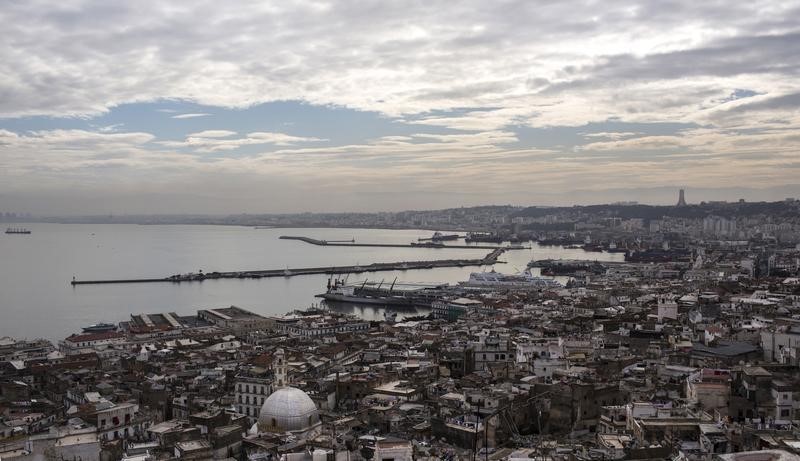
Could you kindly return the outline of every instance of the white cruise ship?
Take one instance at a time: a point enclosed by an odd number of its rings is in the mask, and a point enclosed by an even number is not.
[[[512,275],[499,273],[493,270],[489,272],[472,272],[467,282],[460,282],[461,285],[468,286],[484,287],[529,288],[533,289],[550,288],[559,288],[563,286],[555,280],[550,278],[533,276],[529,271],[525,271],[519,274]]]

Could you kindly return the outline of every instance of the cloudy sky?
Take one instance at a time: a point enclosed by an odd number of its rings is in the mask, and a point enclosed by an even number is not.
[[[519,1],[439,1],[273,2],[203,1],[181,2],[36,1],[3,1],[0,11],[0,210],[40,213],[194,213],[389,210],[487,204],[564,204],[632,200],[653,203],[674,202],[678,187],[685,187],[690,201],[725,198],[776,199],[800,195],[800,7],[797,1]]]

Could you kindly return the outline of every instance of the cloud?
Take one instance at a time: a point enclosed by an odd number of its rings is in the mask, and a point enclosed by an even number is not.
[[[798,8],[786,2],[764,1],[720,5],[683,1],[648,6],[634,1],[607,3],[577,0],[542,5],[510,0],[501,8],[478,1],[455,5],[441,1],[389,4],[344,1],[323,8],[314,3],[263,4],[198,1],[190,9],[153,0],[130,5],[110,5],[99,0],[89,0],[78,5],[63,6],[49,2],[23,2],[4,8],[0,15],[5,26],[0,34],[8,46],[0,54],[4,79],[2,115],[93,115],[125,102],[161,100],[186,100],[214,106],[245,108],[261,102],[291,99],[401,115],[461,107],[499,107],[509,111],[509,121],[523,114],[541,124],[581,117],[579,108],[588,109],[594,120],[627,115],[627,103],[607,97],[620,82],[649,82],[651,91],[681,102],[671,116],[696,104],[693,94],[702,89],[718,100],[737,87],[765,93],[784,85],[792,85],[797,72]],[[755,88],[741,84],[755,74],[765,79]],[[524,111],[544,104],[548,108],[539,116]],[[725,81],[724,87],[705,80],[706,76]],[[660,100],[649,100],[655,108],[646,115],[656,114]],[[687,76],[702,77],[695,82],[683,81]],[[631,97],[638,100],[637,88],[632,88]],[[126,69],[125,78],[119,78],[119,69]]]
[[[642,135],[642,133],[634,132],[594,132],[592,133],[581,133],[583,137],[590,138],[602,138],[616,140]]]
[[[97,127],[97,130],[104,133],[109,133],[117,131],[122,127],[124,126],[124,123],[118,123],[116,124],[107,125],[105,126]]]
[[[224,130],[204,130],[204,131],[193,133],[188,135],[188,137],[193,138],[223,138],[233,136],[238,133],[234,131]]]
[[[262,145],[269,144],[279,146],[286,146],[299,143],[320,142],[326,140],[313,137],[294,136],[283,133],[269,132],[253,132],[239,138],[231,138],[236,132],[225,130],[206,130],[198,133],[189,134],[184,141],[158,141],[160,145],[172,148],[189,148],[196,152],[209,153],[235,150],[244,146]]]
[[[210,115],[212,114],[206,113],[187,113],[183,114],[180,114],[171,116],[171,118],[176,119],[186,119],[211,116]]]
[[[147,132],[106,133],[77,130],[48,130],[20,134],[0,129],[0,170],[8,173],[2,187],[5,194],[50,197],[108,194],[136,211],[153,210],[152,205],[133,199],[142,191],[165,198],[157,210],[169,203],[182,203],[181,211],[225,212],[231,209],[257,211],[320,210],[319,196],[334,201],[336,209],[379,209],[415,206],[431,206],[425,197],[435,197],[439,206],[480,203],[543,203],[541,197],[550,197],[547,203],[563,203],[575,187],[596,191],[594,201],[603,196],[603,188],[622,186],[631,189],[652,187],[657,184],[679,184],[689,187],[726,187],[742,171],[747,171],[747,185],[754,188],[793,183],[800,168],[796,159],[800,138],[792,129],[738,137],[721,130],[702,128],[682,131],[673,136],[642,136],[598,141],[567,155],[560,150],[519,147],[513,132],[497,131],[445,135],[420,132],[407,136],[385,136],[364,143],[333,146],[282,147],[275,144],[249,144],[251,139],[273,142],[285,138],[274,133],[250,133],[255,137],[225,138],[190,138],[191,147],[166,145]],[[228,142],[266,148],[251,155],[206,157],[204,151],[220,152],[215,142]],[[209,203],[225,203],[218,208],[187,201],[172,201],[176,191],[205,191],[214,190]],[[645,157],[628,155],[645,149],[655,154]],[[767,153],[760,146],[774,146]]]
[[[571,0],[560,2],[416,2],[343,1],[330,4],[295,2],[268,3],[196,1],[189,7],[153,0],[129,4],[88,0],[69,4],[47,1],[12,2],[1,8],[0,53],[0,169],[4,174],[2,191],[61,187],[63,192],[88,183],[108,192],[123,183],[169,194],[175,187],[202,188],[218,177],[238,184],[227,192],[264,191],[264,182],[282,185],[269,193],[289,190],[368,203],[367,196],[407,193],[425,207],[424,195],[444,194],[447,200],[505,197],[536,202],[537,193],[563,193],[577,187],[597,190],[619,184],[635,187],[676,184],[725,187],[746,182],[754,187],[796,183],[800,93],[800,5],[770,0],[731,2],[676,0],[657,2]],[[342,107],[368,112],[403,125],[406,130],[382,132],[356,126],[346,141],[335,142],[309,117],[282,134],[279,123],[259,126],[219,123],[214,107],[235,108],[239,117],[248,117],[247,109],[268,101],[300,101],[319,107]],[[155,109],[175,119],[202,119],[169,125],[191,126],[158,138],[133,120],[96,122],[106,128],[61,129],[114,112],[121,103],[168,102],[170,109]],[[636,126],[656,123],[692,128],[650,133]]]

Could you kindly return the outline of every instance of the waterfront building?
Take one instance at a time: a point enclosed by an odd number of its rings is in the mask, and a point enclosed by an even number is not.
[[[238,335],[242,335],[250,332],[268,330],[272,328],[274,324],[273,320],[235,306],[227,308],[200,310],[198,312],[198,317],[210,323],[225,329]]]
[[[67,355],[75,355],[91,353],[95,353],[102,358],[109,358],[122,356],[127,352],[125,347],[128,343],[126,335],[120,332],[103,332],[99,333],[90,333],[70,336],[59,343],[59,348],[61,352]]]
[[[432,303],[432,313],[435,319],[444,319],[450,321],[454,321],[468,312],[475,311],[483,308],[483,303],[482,301],[465,298],[457,298],[453,299],[436,301]]]

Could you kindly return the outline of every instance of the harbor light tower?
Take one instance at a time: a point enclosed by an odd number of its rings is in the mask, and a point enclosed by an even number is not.
[[[680,189],[679,192],[679,198],[676,206],[678,207],[682,207],[687,206],[687,204],[685,200],[685,196],[684,189]]]

